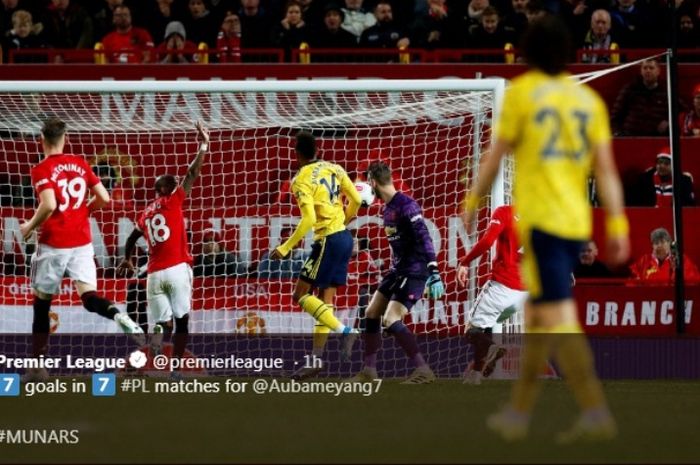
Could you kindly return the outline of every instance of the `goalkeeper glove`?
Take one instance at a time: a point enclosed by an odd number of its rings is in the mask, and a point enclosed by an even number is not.
[[[431,299],[435,300],[441,298],[445,293],[445,289],[442,281],[440,277],[438,268],[436,262],[432,262],[428,264],[428,268],[430,275],[428,278],[426,285],[427,296]]]

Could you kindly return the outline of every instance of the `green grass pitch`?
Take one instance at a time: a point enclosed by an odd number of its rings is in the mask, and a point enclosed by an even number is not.
[[[572,424],[577,410],[563,381],[544,381],[529,440],[512,444],[503,442],[484,428],[484,419],[507,399],[511,382],[493,380],[481,386],[465,386],[456,380],[440,381],[430,385],[407,386],[386,379],[379,393],[366,398],[359,395],[224,394],[119,394],[110,398],[95,398],[89,395],[49,395],[0,399],[0,429],[80,429],[79,445],[0,445],[0,463],[396,463],[699,463],[700,455],[697,438],[700,427],[700,381],[606,381],[605,389],[621,429],[617,441],[557,447],[552,437]]]

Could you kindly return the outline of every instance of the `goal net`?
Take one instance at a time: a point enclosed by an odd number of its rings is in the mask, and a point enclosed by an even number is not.
[[[491,256],[470,267],[469,287],[460,288],[455,278],[458,263],[486,225],[491,209],[509,200],[511,168],[502,170],[474,234],[468,236],[457,214],[468,185],[477,177],[480,156],[490,138],[491,119],[504,91],[503,79],[449,80],[359,80],[355,81],[195,82],[2,82],[0,89],[0,141],[3,157],[0,161],[0,187],[2,219],[2,295],[0,299],[0,333],[30,333],[32,320],[29,267],[33,246],[22,241],[18,224],[31,216],[36,199],[29,177],[31,167],[41,159],[39,130],[45,117],[58,116],[67,123],[67,152],[84,156],[112,194],[112,205],[92,215],[91,222],[100,291],[146,325],[147,311],[144,274],[127,279],[116,276],[115,270],[138,214],[155,197],[154,180],[165,173],[183,176],[198,147],[194,122],[201,120],[211,133],[210,152],[184,208],[194,264],[194,289],[190,328],[191,333],[244,334],[249,342],[257,335],[310,334],[314,321],[292,302],[294,280],[312,243],[309,235],[290,260],[271,262],[266,253],[285,239],[300,218],[289,187],[297,166],[293,149],[295,131],[305,129],[316,135],[320,158],[341,164],[353,179],[361,180],[370,161],[384,160],[391,166],[397,187],[413,196],[423,208],[448,294],[440,301],[420,300],[407,319],[415,333],[447,339],[462,333],[474,298],[489,273]],[[364,305],[390,263],[390,251],[381,223],[379,203],[362,209],[350,226],[357,240],[357,252],[351,261],[348,286],[338,291],[336,313],[348,325],[359,326]],[[67,279],[50,310],[53,333],[109,333],[117,331],[115,324],[85,311]],[[467,359],[464,342],[454,342],[455,364],[463,369]],[[138,263],[145,266],[148,245],[142,239],[138,244]],[[292,357],[300,358],[306,352],[303,346]],[[427,357],[440,357],[443,347]]]

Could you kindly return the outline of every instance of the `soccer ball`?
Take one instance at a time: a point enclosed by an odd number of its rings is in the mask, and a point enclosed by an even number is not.
[[[367,207],[371,205],[375,200],[375,196],[373,191],[370,185],[364,182],[356,182],[355,185],[356,189],[359,193],[362,201],[361,206]]]

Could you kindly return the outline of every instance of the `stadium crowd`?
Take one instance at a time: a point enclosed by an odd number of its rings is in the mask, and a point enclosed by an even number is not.
[[[586,51],[579,59],[586,63],[610,62],[610,54],[598,50],[656,48],[666,47],[668,16],[665,0],[264,0],[1,0],[0,21],[4,62],[8,62],[10,50],[54,49],[90,52],[97,42],[103,44],[110,62],[150,62],[185,63],[198,60],[197,45],[205,43],[212,52],[208,59],[215,62],[270,61],[270,55],[245,54],[246,49],[281,49],[285,60],[292,60],[292,51],[305,42],[312,49],[394,49],[398,47],[429,50],[438,49],[503,49],[506,44],[516,44],[529,21],[546,14],[560,15],[573,33],[577,48]],[[676,0],[678,11],[679,46],[688,50],[700,47],[697,23],[700,4],[697,0]],[[70,61],[91,61],[91,53],[49,54],[18,54],[13,62]],[[336,55],[336,51],[313,59],[319,61],[342,61],[367,60],[367,54]],[[465,57],[465,61],[503,61],[503,54],[475,54]]]

